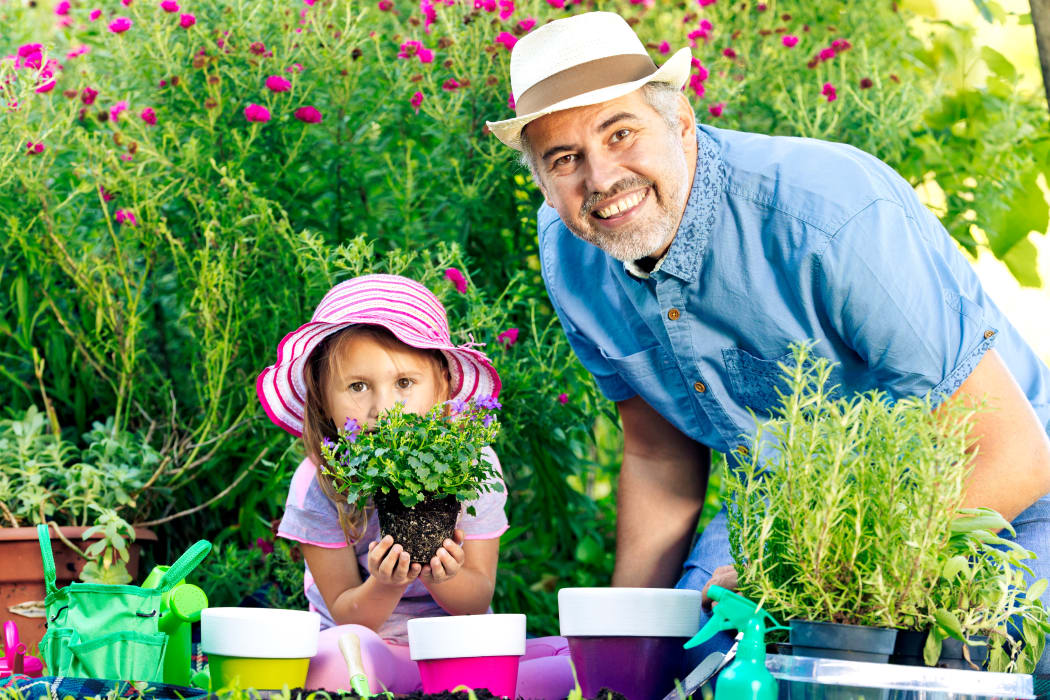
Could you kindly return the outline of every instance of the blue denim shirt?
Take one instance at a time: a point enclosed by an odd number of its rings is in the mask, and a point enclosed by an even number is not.
[[[956,391],[993,344],[1031,403],[1039,419],[1050,431],[1050,372],[987,295],[972,268],[936,218],[919,201],[908,183],[883,162],[849,145],[724,130],[702,125],[697,130],[698,157],[692,188],[680,227],[661,265],[644,280],[627,272],[624,264],[571,234],[551,207],[543,205],[537,215],[542,269],[548,293],[574,350],[608,399],[618,401],[639,395],[684,434],[723,453],[741,447],[756,426],[749,409],[761,420],[777,402],[778,362],[790,359],[790,343],[815,339],[814,352],[837,363],[831,379],[845,392],[881,389],[893,397],[930,394],[935,403]]]

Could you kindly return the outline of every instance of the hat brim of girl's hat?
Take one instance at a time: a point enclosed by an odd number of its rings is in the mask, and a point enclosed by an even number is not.
[[[257,395],[266,413],[272,422],[296,437],[302,436],[306,389],[303,374],[308,357],[326,337],[347,327],[360,324],[352,322],[327,322],[311,321],[286,335],[279,344],[276,363],[264,369],[257,377],[256,386]],[[468,401],[475,398],[499,397],[501,382],[495,368],[485,354],[470,347],[450,345],[437,338],[433,342],[407,336],[403,327],[378,321],[363,324],[382,326],[407,345],[422,350],[439,349],[447,360],[452,388],[449,399]]]
[[[539,111],[505,120],[493,122],[486,122],[489,129],[501,142],[513,149],[521,151],[521,133],[525,126],[536,119],[558,111],[597,104],[624,96],[640,88],[647,83],[658,82],[668,83],[680,90],[687,80],[691,69],[691,50],[686,47],[679,50],[653,73],[645,77],[631,82],[614,85],[583,93],[553,104]]]

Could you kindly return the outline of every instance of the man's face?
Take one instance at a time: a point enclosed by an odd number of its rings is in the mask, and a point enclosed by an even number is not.
[[[528,124],[526,133],[541,187],[548,203],[557,210],[563,222],[575,235],[599,247],[617,259],[626,261],[663,254],[669,248],[684,211],[696,157],[691,111],[683,99],[678,111],[680,124],[673,130],[646,101],[639,90],[612,101],[553,113]]]

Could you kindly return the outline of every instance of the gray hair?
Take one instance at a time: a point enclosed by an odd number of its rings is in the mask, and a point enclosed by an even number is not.
[[[678,128],[678,105],[680,91],[671,84],[666,82],[652,82],[642,85],[641,92],[644,100],[662,119],[673,132]],[[533,180],[536,184],[540,184],[538,177],[535,160],[527,135],[523,129],[520,135],[520,141],[521,149],[518,160],[521,167],[528,169]]]

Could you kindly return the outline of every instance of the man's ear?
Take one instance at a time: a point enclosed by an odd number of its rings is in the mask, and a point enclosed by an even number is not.
[[[677,114],[680,124],[680,135],[685,143],[689,143],[694,137],[696,129],[696,116],[693,108],[685,94],[680,92],[678,95],[678,105]]]

